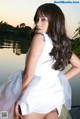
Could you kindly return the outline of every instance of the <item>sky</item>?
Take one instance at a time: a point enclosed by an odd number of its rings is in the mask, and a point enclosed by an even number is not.
[[[54,3],[58,5],[62,10],[65,16],[66,20],[66,28],[68,35],[72,38],[74,35],[74,33],[76,29],[79,25],[78,22],[79,24],[80,18],[80,0],[74,0],[75,1],[73,2],[73,0],[64,0],[65,1],[61,0],[0,0],[0,21],[6,22],[11,25],[14,26],[16,26],[22,23],[25,23],[27,27],[28,26],[29,26],[33,28],[34,24],[33,18],[36,11],[36,10],[39,6],[40,5],[44,3]],[[60,2],[65,2],[63,3]],[[75,2],[77,3],[73,3]]]

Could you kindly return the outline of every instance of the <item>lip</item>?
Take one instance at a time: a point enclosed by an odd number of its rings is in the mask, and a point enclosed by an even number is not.
[[[39,28],[36,28],[35,32],[37,33],[43,31]]]
[[[35,33],[40,33],[42,30],[41,29],[37,29],[36,28]]]
[[[36,30],[42,30],[40,28],[36,28]]]

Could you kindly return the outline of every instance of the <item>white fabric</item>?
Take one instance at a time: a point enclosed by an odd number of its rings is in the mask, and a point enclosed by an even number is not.
[[[47,34],[43,34],[45,38],[45,45],[43,50],[36,67],[35,71],[34,76],[31,82],[28,86],[23,95],[20,99],[19,104],[21,108],[22,113],[23,115],[32,113],[33,112],[43,113],[47,113],[55,109],[56,107],[59,113],[60,114],[62,106],[65,102],[63,90],[63,88],[58,77],[59,71],[53,70],[51,67],[52,62],[53,62],[49,54],[53,46],[52,47],[52,42],[48,35]]]
[[[50,52],[53,46],[51,40],[47,34],[43,34],[45,38],[45,45],[42,53],[36,67],[32,81],[30,83],[24,93],[20,98],[19,102],[18,102],[21,108],[22,113],[23,115],[32,113],[33,112],[43,113],[47,113],[57,108],[60,116],[62,106],[64,103],[68,109],[70,109],[71,103],[71,91],[70,86],[68,81],[66,81],[64,74],[63,74],[58,71],[52,69],[51,66],[51,65],[53,62],[50,56],[49,57],[49,52]],[[8,111],[9,115],[9,118],[7,119],[13,119],[13,115],[14,105],[19,96],[20,96],[22,84],[22,79],[23,71],[18,71],[10,77],[8,81],[0,85],[0,111]],[[66,97],[68,96],[69,98]]]
[[[15,74],[11,75],[7,81],[2,84],[0,84],[0,112],[3,111],[7,111],[8,113],[8,119],[13,119],[14,107],[16,101],[20,95],[21,94],[22,80],[22,73],[24,72],[21,71],[16,72]]]
[[[63,72],[60,72],[58,76],[59,76],[59,78],[64,90],[63,89],[64,93],[65,101],[65,105],[68,110],[72,109],[71,108],[72,102],[71,104],[72,100],[72,94],[71,87],[68,80],[66,78]]]

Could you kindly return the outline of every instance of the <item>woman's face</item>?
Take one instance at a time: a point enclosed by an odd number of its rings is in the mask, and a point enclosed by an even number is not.
[[[36,28],[35,32],[38,33],[46,33],[48,29],[49,23],[48,22],[48,18],[47,17],[43,15],[44,16],[40,16],[37,21],[36,24]]]

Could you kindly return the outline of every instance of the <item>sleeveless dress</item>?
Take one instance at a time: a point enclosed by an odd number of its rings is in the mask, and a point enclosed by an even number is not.
[[[19,103],[21,109],[22,115],[26,115],[32,113],[32,112],[43,113],[43,114],[48,113],[57,108],[59,115],[60,115],[63,104],[65,104],[68,109],[72,108],[71,107],[71,89],[69,83],[65,77],[63,72],[61,72],[57,70],[51,68],[52,63],[54,63],[52,59],[49,54],[53,46],[52,47],[52,42],[50,38],[47,34],[43,33],[44,38],[45,42],[45,44],[41,55],[37,63],[33,78],[27,87],[24,93],[20,98],[18,102],[18,105]],[[23,71],[18,71],[10,77],[8,81],[0,86],[0,111],[8,111],[10,118],[11,119],[12,119],[11,117],[13,113],[14,107],[14,105],[16,101],[20,95],[21,91],[22,79],[22,75]],[[4,106],[2,105],[5,104]]]

